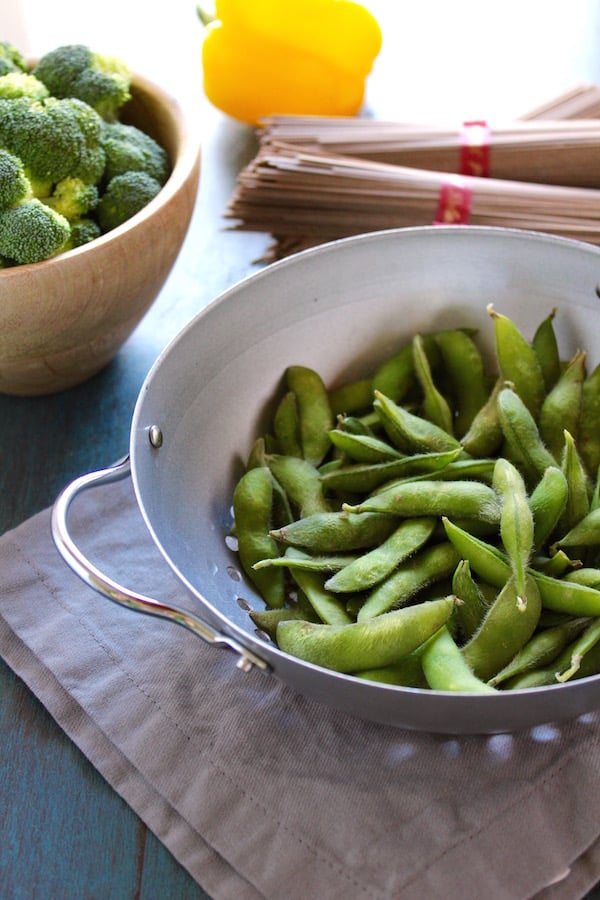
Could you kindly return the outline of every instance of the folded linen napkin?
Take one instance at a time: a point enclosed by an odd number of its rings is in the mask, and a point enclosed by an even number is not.
[[[114,605],[83,584],[60,559],[50,535],[50,511],[42,512],[0,539],[0,652],[94,765],[212,897],[242,900],[319,897],[323,900],[455,898],[581,898],[600,877],[600,815],[596,802],[600,769],[600,714],[588,714],[566,724],[542,726],[514,735],[456,737],[415,733],[364,721],[297,694],[270,675],[237,670],[233,654],[209,646],[183,628]],[[105,572],[139,592],[185,606],[184,591],[147,534],[129,480],[88,491],[74,505],[70,524],[80,546]]]

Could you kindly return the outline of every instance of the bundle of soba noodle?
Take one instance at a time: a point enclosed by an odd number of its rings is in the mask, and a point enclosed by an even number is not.
[[[260,124],[258,153],[240,173],[225,214],[235,229],[268,232],[275,240],[266,257],[271,260],[328,240],[374,230],[439,223],[501,226],[537,230],[600,244],[600,117],[600,89],[590,84],[568,92],[511,124],[490,127],[484,122],[464,123],[458,128],[377,121],[365,118],[273,117]]]

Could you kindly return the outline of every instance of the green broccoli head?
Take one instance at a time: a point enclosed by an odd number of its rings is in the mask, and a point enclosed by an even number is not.
[[[96,217],[103,233],[112,230],[130,218],[144,207],[157,195],[161,188],[161,184],[155,179],[143,172],[130,171],[114,177],[108,184],[104,193],[100,198],[96,212]]]
[[[0,256],[11,262],[19,264],[31,264],[47,259],[62,251],[70,236],[70,226],[66,219],[36,198],[24,200],[12,207],[0,210]]]
[[[170,165],[168,155],[165,149],[150,136],[135,126],[117,121],[105,124],[103,131],[103,145],[106,156],[106,164],[104,176],[107,183],[114,177],[128,171],[139,171],[144,172],[158,181],[161,185],[165,183],[170,172]]]
[[[78,178],[69,176],[59,181],[52,193],[44,202],[70,221],[86,216],[90,212],[96,207],[99,197],[98,188],[94,185],[90,185]]]
[[[64,249],[73,249],[84,245],[101,236],[101,231],[99,225],[93,218],[86,217],[70,222],[71,228],[71,234],[70,239]]]
[[[61,46],[45,54],[39,61],[32,73],[45,84],[52,96],[59,98],[77,98],[87,103],[95,109],[101,117],[110,120],[116,119],[123,104],[130,98],[131,72],[123,61],[114,57],[92,51],[89,47],[81,44],[70,44]]]
[[[79,178],[89,184],[97,184],[102,176],[105,164],[105,154],[102,144],[102,119],[89,105],[77,99],[57,99],[52,96],[38,102],[24,96],[13,99],[0,99],[0,145],[20,158],[36,195],[43,198],[49,194],[56,183],[69,176]]]
[[[21,160],[17,157],[5,150],[0,148],[0,209],[11,207],[23,199],[31,195],[31,185],[25,173]]]
[[[0,41],[0,76],[10,72],[26,72],[28,68],[26,60],[18,48],[8,41]]]
[[[20,72],[10,72],[0,76],[0,99],[13,99],[19,97],[28,97],[34,100],[41,100],[49,96],[46,86],[33,75],[18,71]]]

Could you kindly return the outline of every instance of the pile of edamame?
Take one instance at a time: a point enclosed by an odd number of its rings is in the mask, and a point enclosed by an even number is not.
[[[234,528],[242,568],[263,599],[266,608],[249,612],[254,625],[287,653],[324,668],[383,683],[443,691],[494,692],[554,684],[600,673],[600,365],[588,372],[585,350],[561,360],[554,323],[557,310],[552,309],[528,339],[513,320],[490,305],[487,309],[493,331],[494,359],[486,363],[475,329],[456,327],[414,336],[366,378],[329,390],[317,371],[293,364],[284,371],[285,389],[277,404],[269,432],[257,438],[233,496]]]

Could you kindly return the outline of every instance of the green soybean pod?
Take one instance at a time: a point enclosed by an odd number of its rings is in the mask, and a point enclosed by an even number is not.
[[[387,442],[375,436],[366,434],[355,434],[339,429],[333,429],[329,433],[332,444],[352,460],[360,462],[374,463],[406,458],[401,452]]]
[[[544,608],[555,612],[568,614],[575,617],[584,616],[600,616],[600,590],[583,583],[578,582],[569,578],[555,578],[533,570],[532,574],[539,588]]]
[[[422,337],[420,334],[415,334],[412,342],[415,372],[423,394],[422,405],[424,417],[438,426],[449,434],[453,434],[453,413],[446,399],[436,386],[434,380]]]
[[[455,460],[461,451],[457,449],[439,453],[423,454],[415,454],[386,462],[369,464],[351,463],[320,473],[325,489],[366,494],[372,492],[385,483],[404,477],[410,479],[414,473],[419,473],[425,477],[431,477],[434,472],[436,477],[445,477],[449,464]]]
[[[462,329],[456,328],[436,332],[434,336],[435,341],[440,350],[444,372],[450,384],[456,407],[454,430],[456,435],[465,435],[472,426],[474,419],[487,402],[489,394],[484,362],[481,354],[472,336]]]
[[[577,441],[580,454],[588,473],[592,477],[596,477],[600,464],[600,363],[587,376],[582,387],[581,408],[579,426],[577,434]]]
[[[512,383],[516,392],[534,418],[538,417],[546,391],[542,371],[538,357],[533,347],[524,337],[514,322],[508,317],[495,311],[492,304],[488,304],[487,311],[494,321],[496,352],[500,373],[505,381]]]
[[[331,410],[334,416],[342,414],[347,415],[358,414],[367,411],[372,404],[373,396],[372,378],[365,378],[356,380],[340,386],[334,389],[329,392],[329,402]]]
[[[353,621],[346,611],[345,604],[325,589],[324,584],[327,575],[318,572],[308,571],[301,568],[291,568],[290,572],[294,581],[303,592],[311,607],[322,622],[329,624],[347,624]],[[286,554],[292,557],[306,555],[295,548],[288,548]]]
[[[503,686],[504,690],[519,690],[550,685],[558,683],[556,674],[564,670],[570,663],[572,655],[572,645],[568,645],[551,664],[543,668],[538,668],[513,677],[504,682]],[[580,667],[572,677],[572,681],[597,674],[600,670],[600,642],[582,657]]]
[[[285,374],[288,390],[295,394],[298,411],[300,442],[303,457],[317,467],[322,461],[331,447],[329,432],[334,426],[334,420],[329,401],[329,396],[320,375],[312,369],[305,366],[296,365],[287,367]]]
[[[475,480],[454,480],[446,481],[431,480],[408,481],[366,498],[355,505],[344,503],[342,509],[349,513],[376,512],[405,517],[424,516],[434,516],[463,517],[477,519],[494,524],[500,522],[500,505],[495,491],[490,486]]]
[[[486,582],[498,588],[502,588],[511,575],[511,569],[506,554],[502,553],[499,549],[470,533],[444,516],[442,520],[447,538],[454,546],[460,558],[468,560],[470,566],[475,573]]]
[[[313,553],[337,553],[374,547],[386,539],[397,526],[397,520],[393,517],[385,514],[369,513],[354,515],[339,511],[317,513],[295,521],[278,529],[273,529],[270,534],[275,541],[305,549]]]
[[[373,375],[372,384],[373,389],[380,391],[397,403],[401,402],[416,383],[412,345],[408,343],[398,351],[381,363]]]
[[[538,624],[542,606],[540,593],[537,584],[531,575],[527,575],[525,581],[525,590],[522,597],[518,590],[513,577],[510,577],[487,612],[479,629],[474,635],[461,649],[466,662],[477,677],[488,682],[515,656],[530,639]]]
[[[390,575],[371,590],[357,614],[357,621],[364,621],[385,614],[394,607],[406,604],[425,588],[437,583],[451,576],[458,562],[458,556],[452,544],[446,541],[437,544],[424,547],[408,560],[400,564]]]
[[[541,439],[557,462],[561,461],[564,452],[565,440],[564,434],[566,430],[576,437],[579,426],[583,384],[586,374],[586,352],[577,351],[561,374],[554,386],[544,398],[539,415],[539,430]]]
[[[501,540],[508,557],[519,596],[524,596],[525,588],[526,570],[532,554],[534,543],[534,522],[524,482],[520,473],[513,464],[501,456],[497,461],[494,469],[493,486],[501,499],[500,530]]]
[[[273,495],[273,479],[269,468],[259,466],[246,471],[239,480],[233,493],[233,508],[240,561],[245,573],[269,607],[283,607],[285,598],[284,573],[280,570],[253,570],[253,564],[261,559],[277,556],[281,553],[277,544],[270,535]]]
[[[266,462],[276,480],[282,487],[293,506],[298,510],[301,517],[307,516],[315,513],[330,511],[330,505],[324,494],[323,485],[319,472],[314,465],[302,458],[277,454],[270,454],[265,457]]]
[[[295,395],[293,391],[287,391],[280,400],[275,410],[273,421],[273,432],[277,442],[279,452],[284,455],[302,457],[302,448],[300,442],[300,436],[299,413]]]
[[[600,589],[600,568],[594,567],[582,567],[569,572],[569,581],[575,583],[589,586],[590,587]]]
[[[447,627],[444,626],[426,642],[421,661],[422,668],[427,682],[431,689],[441,691],[485,693],[495,693],[495,689],[475,675],[469,666]]]
[[[579,671],[583,659],[594,647],[600,643],[600,619],[596,618],[585,629],[581,635],[580,634],[571,647],[571,656],[569,664],[566,668],[557,671],[556,677],[559,682],[564,682],[570,679]]]
[[[555,307],[539,324],[532,339],[532,345],[538,359],[542,373],[546,392],[550,391],[558,380],[562,371],[561,361],[554,324],[557,308]]]
[[[534,634],[531,638],[506,666],[490,679],[491,685],[496,686],[513,677],[535,669],[542,668],[551,663],[568,644],[586,627],[591,619],[584,617],[570,619],[563,623],[542,630]]]
[[[472,575],[469,562],[465,559],[460,559],[455,569],[452,580],[452,590],[459,601],[455,612],[463,635],[465,640],[471,638],[481,624],[488,606],[486,599]]]
[[[534,523],[534,549],[538,550],[549,540],[566,508],[568,489],[567,479],[561,469],[556,466],[549,466],[545,471],[529,495],[529,504],[532,512]]]
[[[343,625],[317,624],[299,621],[284,621],[277,626],[276,641],[282,651],[313,664],[340,672],[350,674],[354,672],[383,667],[396,663],[419,646],[446,623],[452,613],[455,601],[453,597],[446,597],[395,610],[367,621]]]
[[[565,445],[561,468],[566,479],[568,487],[567,500],[560,524],[565,531],[574,527],[590,510],[591,486],[573,437],[565,430]]]
[[[379,391],[375,390],[374,410],[380,418],[382,425],[393,444],[403,452],[439,452],[458,448],[462,449],[460,442],[452,435],[439,426],[420,416],[413,413],[395,403]]]
[[[504,387],[498,394],[497,405],[501,427],[507,444],[511,451],[513,457],[522,464],[528,477],[537,481],[549,466],[556,466],[556,461],[553,456],[543,444],[536,421],[523,400],[512,388]]]
[[[556,541],[554,545],[554,549],[566,548],[589,547],[598,546],[600,543],[600,508],[595,508],[582,518],[565,534]]]
[[[326,589],[335,592],[354,592],[367,590],[385,578],[401,563],[419,550],[432,535],[436,520],[432,517],[419,517],[419,518],[403,520],[385,541],[367,553],[360,556],[330,577],[325,583]]]
[[[291,620],[318,621],[316,614],[311,618],[307,618],[307,613],[297,607],[282,607],[262,610],[249,610],[249,617],[257,628],[262,631],[275,641],[277,625],[280,621]]]
[[[427,689],[428,685],[424,675],[421,663],[422,654],[425,644],[421,645],[396,662],[384,667],[374,668],[352,673],[354,677],[366,680],[392,685],[422,689]]]
[[[486,457],[491,456],[497,452],[502,442],[503,436],[497,405],[498,394],[504,386],[503,378],[497,378],[485,402],[474,416],[469,427],[460,442],[465,452],[474,457]]]

